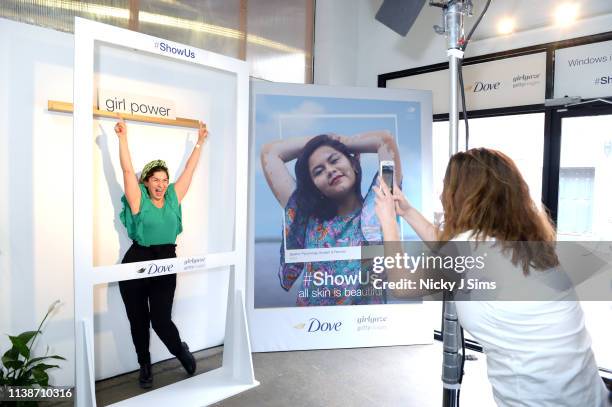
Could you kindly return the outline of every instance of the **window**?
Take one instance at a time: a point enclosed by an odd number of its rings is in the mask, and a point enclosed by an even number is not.
[[[559,235],[588,236],[592,234],[592,217],[595,168],[560,168],[559,191],[559,210],[564,216],[559,217],[557,228]]]
[[[596,116],[561,117],[561,152],[559,182],[558,215],[558,240],[601,241],[608,242],[612,240],[612,190],[610,183],[612,176],[612,114]],[[592,339],[592,347],[599,367],[612,368],[612,350],[610,343],[612,329],[609,323],[612,319],[612,301],[580,301],[585,315],[585,322]]]
[[[499,150],[513,159],[528,184],[532,199],[539,204],[541,200],[544,132],[544,113],[539,113],[469,119],[470,131],[469,148],[484,147]],[[440,197],[442,190],[442,184],[449,156],[448,121],[434,122],[432,130],[432,137],[434,193],[434,212],[442,212]],[[459,142],[460,150],[465,150],[465,129],[462,121],[459,126],[460,131]]]

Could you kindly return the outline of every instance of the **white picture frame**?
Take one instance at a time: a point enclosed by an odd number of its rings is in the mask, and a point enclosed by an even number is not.
[[[157,405],[201,406],[214,403],[258,385],[254,377],[244,301],[246,286],[248,142],[249,73],[247,64],[243,61],[132,31],[76,17],[75,22],[74,77],[74,148],[73,152],[74,180],[74,272],[75,330],[76,406],[95,406],[94,347],[93,323],[94,315],[94,285],[138,278],[146,278],[148,274],[137,271],[151,262],[145,262],[94,267],[93,256],[93,196],[91,155],[94,148],[94,138],[83,136],[91,133],[93,126],[94,74],[94,53],[96,41],[169,58],[178,62],[187,62],[230,73],[236,76],[236,180],[234,247],[231,251],[155,261],[159,265],[174,265],[169,273],[201,272],[218,267],[229,267],[230,271],[223,357],[223,365],[219,368],[120,402],[114,405],[146,406]],[[178,49],[190,49],[187,53],[163,52],[158,45],[161,41]],[[197,262],[205,265],[189,272],[184,265]]]

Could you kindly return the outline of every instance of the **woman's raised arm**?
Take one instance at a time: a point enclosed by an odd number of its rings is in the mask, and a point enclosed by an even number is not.
[[[126,198],[131,210],[132,214],[136,214],[140,211],[141,193],[137,178],[134,171],[129,150],[127,136],[127,125],[121,116],[119,122],[114,126],[114,130],[119,140],[119,146],[120,164],[122,169],[124,184],[124,190]]]
[[[423,242],[433,242],[438,241],[437,232],[437,228],[415,208],[411,205],[397,185],[395,185],[393,191],[392,197],[395,203],[395,212],[399,215],[408,223],[421,239]]]
[[[185,167],[175,183],[174,186],[178,201],[180,203],[188,191],[192,180],[193,174],[198,163],[201,153],[201,146],[205,143],[208,133],[205,123],[204,125],[200,120],[199,124],[198,135],[198,140],[191,154],[186,163]]]
[[[308,137],[296,138],[275,141],[264,145],[261,151],[261,160],[262,168],[268,184],[280,205],[284,208],[296,187],[296,182],[284,164],[297,158],[305,145],[312,137]]]
[[[356,153],[377,153],[380,161],[394,161],[395,165],[395,178],[397,183],[401,185],[402,177],[401,161],[397,144],[393,136],[387,130],[381,130],[377,131],[371,131],[358,134],[350,137],[344,136],[337,136],[339,140],[345,144],[352,151]]]
[[[414,208],[410,205],[396,184],[392,193],[381,177],[379,187],[374,189],[376,196],[376,215],[380,222],[383,235],[384,255],[389,258],[402,257],[405,253],[395,215],[401,215],[411,226],[426,244],[436,240],[435,227]],[[390,289],[392,295],[397,298],[416,298],[435,293],[431,290],[420,289],[418,282],[428,277],[426,270],[420,269],[409,271],[399,268],[396,263],[391,267],[385,267],[388,282],[398,282],[408,279],[414,281],[414,288]]]

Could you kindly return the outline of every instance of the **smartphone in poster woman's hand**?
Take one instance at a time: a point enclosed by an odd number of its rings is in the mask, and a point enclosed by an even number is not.
[[[394,176],[394,161],[380,161],[380,174],[383,180],[391,192],[393,194]]]

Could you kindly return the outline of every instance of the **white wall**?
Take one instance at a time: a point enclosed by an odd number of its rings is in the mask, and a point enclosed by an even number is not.
[[[352,0],[317,0],[316,7],[314,53],[314,83],[322,85],[345,85],[350,86],[356,83],[358,70],[356,64],[358,53],[358,48],[356,43],[358,34],[358,11],[357,2]]]
[[[441,17],[440,9],[425,5],[411,30],[406,37],[401,37],[373,18],[381,5],[383,0],[318,0],[316,9],[315,44],[315,84],[376,87],[379,74],[444,62],[446,46],[444,37],[434,33],[432,26],[440,23]],[[479,41],[472,41],[467,51],[466,57],[480,55],[566,39],[580,37],[608,31],[612,25],[612,15],[580,20],[569,29],[550,27],[525,31],[509,36],[492,38]],[[484,19],[493,19],[495,15],[487,14]],[[470,28],[475,18],[467,20]],[[355,14],[358,22],[355,27]]]
[[[71,100],[72,82],[54,79],[71,75],[72,57],[72,43],[70,35],[35,28],[0,19],[0,46],[4,53],[0,61],[0,126],[1,182],[5,192],[0,197],[1,219],[0,224],[0,307],[2,314],[0,321],[0,349],[3,353],[10,345],[5,333],[14,335],[35,328],[51,303],[59,298],[64,304],[51,319],[40,343],[39,350],[43,352],[47,343],[51,351],[74,361],[72,271],[72,131],[50,133],[48,120],[41,117],[46,105],[45,96],[52,95],[61,100]],[[68,361],[61,370],[56,369],[49,371],[53,384],[73,384],[74,366]],[[56,114],[56,121],[69,129],[72,123],[70,116]]]
[[[63,305],[51,319],[38,348],[40,354],[49,344],[51,352],[67,357],[61,368],[50,370],[53,385],[74,385],[73,209],[72,115],[47,111],[47,100],[72,101],[73,35],[0,19],[0,48],[4,51],[0,63],[0,180],[6,192],[0,196],[0,333],[14,334],[33,329],[54,300],[60,299]],[[199,254],[230,250],[233,242],[233,199],[235,187],[235,106],[235,81],[221,72],[105,46],[97,48],[97,85],[141,95],[160,96],[176,101],[177,116],[204,119],[208,123],[210,138],[204,148],[200,164],[183,206],[184,235],[179,238],[178,255]],[[97,207],[94,222],[98,236],[93,243],[100,265],[119,262],[129,242],[117,218],[122,181],[118,166],[117,143],[112,120],[99,119],[92,133],[79,136],[96,138],[92,159]],[[185,341],[195,350],[223,343],[228,271],[224,268],[179,275],[173,317]],[[104,378],[138,368],[128,325],[117,284],[98,285],[95,290],[95,314],[96,378]],[[197,136],[194,130],[129,122],[129,138],[137,170],[148,160],[160,157],[169,160],[171,181],[175,180]],[[150,350],[154,361],[172,357],[153,333]],[[10,345],[5,335],[0,337],[0,352],[4,352]]]

